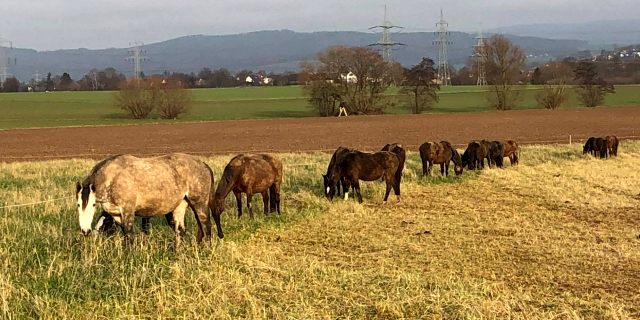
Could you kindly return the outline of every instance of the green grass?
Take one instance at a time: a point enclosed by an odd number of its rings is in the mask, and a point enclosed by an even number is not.
[[[155,319],[159,318],[272,319],[445,319],[631,319],[640,317],[640,296],[634,293],[640,285],[640,241],[636,239],[640,222],[637,213],[640,208],[640,143],[623,141],[617,158],[602,160],[582,155],[580,145],[528,146],[522,149],[520,166],[464,173],[462,177],[420,177],[419,155],[409,152],[403,180],[403,197],[399,203],[393,195],[388,204],[382,205],[383,182],[362,182],[364,203],[336,200],[330,203],[322,197],[322,178],[330,154],[279,154],[284,165],[283,214],[236,220],[233,196],[229,196],[223,220],[225,240],[214,239],[211,248],[195,244],[195,220],[188,214],[187,234],[180,254],[173,251],[173,235],[162,218],[153,218],[150,236],[136,235],[136,247],[124,249],[120,233],[110,237],[79,235],[73,199],[9,209],[0,209],[0,319]],[[95,163],[86,159],[5,164],[0,167],[0,206],[71,196],[75,181],[83,178]],[[204,158],[218,177],[230,156]],[[258,195],[252,204],[258,212],[262,205]]]
[[[131,119],[111,106],[111,92],[68,92],[0,94],[0,129],[47,127],[135,124],[155,122],[166,123],[172,122],[228,120],[266,118],[310,117],[315,116],[308,107],[300,87],[264,87],[242,88],[202,89],[193,90],[195,101],[192,113],[177,120],[163,120],[154,115],[154,119],[142,120]],[[430,113],[493,111],[486,104],[481,86],[444,87],[440,93],[440,102]],[[606,106],[636,105],[640,104],[640,86],[618,86],[615,94],[607,97]],[[535,101],[535,94],[540,87],[528,86],[521,109],[537,108]],[[407,108],[396,106],[387,111],[391,114],[405,114],[409,112]],[[566,107],[578,107],[579,103],[573,94]],[[388,95],[397,94],[397,88],[389,88]]]

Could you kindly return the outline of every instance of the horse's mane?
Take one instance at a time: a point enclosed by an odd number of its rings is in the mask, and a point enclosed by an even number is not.
[[[216,196],[225,197],[232,190],[230,189],[235,179],[237,172],[233,168],[231,164],[236,157],[235,156],[225,168],[218,184],[215,194]]]

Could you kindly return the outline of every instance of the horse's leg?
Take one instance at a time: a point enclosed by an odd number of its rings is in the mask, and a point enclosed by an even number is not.
[[[359,203],[361,203],[363,202],[362,198],[361,191],[359,184],[359,180],[357,179],[350,179],[351,181],[351,183],[358,199]]]
[[[444,163],[442,163],[440,164],[441,170],[441,175],[445,175],[445,172],[444,167],[445,167]]]
[[[264,214],[267,215],[269,211],[269,204],[270,198],[269,194],[268,189],[263,192],[261,192],[264,208]]]
[[[149,233],[149,218],[142,218],[142,231],[143,233],[148,235]]]
[[[197,240],[198,243],[202,243],[203,236],[208,245],[211,241],[211,222],[208,210],[208,206],[206,202],[204,203],[188,203],[193,212],[198,225]]]
[[[133,227],[135,215],[135,210],[122,210],[121,212],[120,221],[119,221],[124,235],[125,243],[130,244],[128,245],[133,245],[134,241],[133,236]],[[119,220],[115,219],[116,223]]]
[[[450,164],[450,161],[446,161],[445,164],[445,169],[446,177],[448,177],[449,168]]]
[[[276,212],[277,208],[277,205],[275,191],[275,183],[270,186],[268,191],[269,197],[269,206],[270,204],[269,212],[271,213]]]
[[[242,194],[239,192],[234,191],[234,195],[236,199],[237,203],[238,211],[238,217],[239,219],[242,215]]]
[[[428,162],[427,169],[427,176],[430,175],[430,171],[433,165],[433,163],[430,159]]]
[[[177,252],[180,248],[182,239],[183,239],[186,230],[185,225],[185,213],[188,206],[188,202],[183,199],[177,207],[173,211],[175,226],[174,225],[175,237],[175,247]]]
[[[344,178],[342,178],[343,180],[344,201],[348,200],[348,194],[350,190],[352,187],[351,181]]]
[[[172,228],[170,229],[174,229],[175,225],[173,216],[173,212],[170,212],[165,215],[165,220],[166,218],[167,224]]]
[[[247,208],[249,212],[251,220],[254,216],[253,215],[252,206],[251,206],[253,194],[251,188],[248,188],[246,193],[247,199]]]
[[[275,198],[275,202],[277,209],[278,214],[281,214],[280,201],[280,184],[281,183],[277,182],[273,185],[273,194]]]

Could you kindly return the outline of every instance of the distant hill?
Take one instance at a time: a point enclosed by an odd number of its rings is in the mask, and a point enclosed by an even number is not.
[[[287,30],[278,31],[261,31],[242,34],[215,36],[197,35],[183,37],[144,46],[145,54],[150,60],[142,62],[142,68],[145,74],[161,73],[165,70],[172,72],[197,72],[204,67],[215,68],[225,67],[233,71],[244,69],[273,71],[278,72],[297,70],[300,62],[305,59],[313,59],[316,53],[334,45],[364,46],[378,41],[381,35],[358,32],[324,32],[300,33]],[[11,67],[11,72],[24,82],[31,79],[36,70],[45,75],[48,71],[53,74],[70,73],[73,79],[79,79],[93,68],[113,67],[128,75],[132,74],[132,63],[124,60],[129,55],[125,48],[99,50],[78,49],[74,50],[44,51],[25,49],[13,49],[12,55],[17,58],[17,65]],[[437,47],[432,44],[434,37],[433,33],[423,32],[419,33],[401,33],[393,34],[393,40],[408,44],[394,52],[394,58],[405,66],[410,66],[419,62],[423,56],[427,56],[437,60],[438,54]],[[512,41],[523,48],[528,55],[543,55],[545,59],[571,54],[586,47],[586,41],[566,40],[555,40],[532,37],[509,36]],[[466,62],[477,42],[472,34],[452,32],[449,53],[450,64],[461,66]]]
[[[595,49],[606,47],[610,47],[615,44],[621,46],[635,44],[640,42],[640,19],[632,20],[603,20],[584,23],[564,24],[541,24],[519,25],[498,28],[490,30],[492,32],[504,33],[522,36],[528,36],[541,37],[553,39],[572,39],[588,41],[591,48]]]

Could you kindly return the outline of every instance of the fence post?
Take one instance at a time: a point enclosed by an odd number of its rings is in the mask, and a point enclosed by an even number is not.
[[[569,136],[569,144],[570,146],[572,142],[572,138],[570,134]]]

